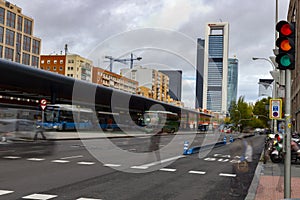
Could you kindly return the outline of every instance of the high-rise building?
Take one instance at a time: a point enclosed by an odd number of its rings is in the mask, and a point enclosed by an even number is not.
[[[121,69],[121,75],[133,80],[137,81],[139,84],[139,86],[143,86],[148,88],[150,89],[152,94],[150,95],[153,99],[161,101],[168,102],[170,98],[169,93],[169,77],[166,75],[156,70],[142,67],[141,66],[137,66],[132,69],[128,69],[128,68]]]
[[[0,58],[2,58],[23,64],[31,66],[38,68],[39,66],[41,39],[34,36],[33,35],[34,20],[27,16],[22,14],[22,9],[19,7],[10,3],[9,1],[0,0]]]
[[[182,87],[182,71],[180,70],[159,70],[159,72],[161,72],[165,74],[169,77],[169,94],[172,99],[177,101],[181,101]]]
[[[236,102],[237,98],[238,79],[238,59],[236,58],[229,58],[228,61],[228,80],[227,103],[227,108],[229,112],[231,102]]]
[[[203,82],[204,64],[204,50],[205,40],[200,38],[198,38],[197,43],[197,62],[196,67],[197,65],[196,78],[196,95],[195,104],[195,108],[203,108]]]
[[[229,26],[228,22],[218,22],[214,23],[207,23],[206,26],[205,42],[204,49],[204,58],[203,81],[203,102],[202,108],[210,110],[215,112],[219,112],[225,114],[227,111],[227,100],[228,96],[227,92],[228,78],[228,54],[229,32]]]

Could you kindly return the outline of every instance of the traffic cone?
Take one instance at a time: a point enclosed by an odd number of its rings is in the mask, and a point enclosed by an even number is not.
[[[188,154],[188,150],[189,142],[188,141],[184,141],[184,145],[183,154],[186,155]]]

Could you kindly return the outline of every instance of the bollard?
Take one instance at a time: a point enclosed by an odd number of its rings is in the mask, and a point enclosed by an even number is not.
[[[232,135],[230,135],[230,143],[232,143],[234,141]]]
[[[226,136],[224,136],[223,143],[226,144]]]
[[[188,154],[188,150],[189,142],[188,141],[184,141],[184,145],[183,154],[186,155]]]

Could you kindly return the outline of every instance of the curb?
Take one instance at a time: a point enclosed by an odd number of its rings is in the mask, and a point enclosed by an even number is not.
[[[263,162],[259,161],[259,162],[255,171],[255,173],[252,181],[250,186],[248,190],[248,193],[245,199],[246,200],[254,200],[256,196],[257,189],[259,184],[261,174],[263,170]],[[263,155],[264,153],[264,149],[261,154],[260,159]]]

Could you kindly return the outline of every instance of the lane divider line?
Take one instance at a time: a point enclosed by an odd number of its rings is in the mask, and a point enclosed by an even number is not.
[[[177,171],[175,170],[177,169],[166,168],[162,168],[158,170],[162,171],[173,172]]]
[[[84,156],[82,155],[78,155],[76,156],[72,156],[60,158],[61,159],[63,160],[68,159],[80,158]]]
[[[236,177],[236,174],[230,174],[224,173],[220,173],[219,176],[230,177]]]
[[[66,160],[53,160],[50,162],[57,163],[67,163],[71,161]]]
[[[187,172],[191,174],[196,174],[205,175],[207,173],[203,171],[192,171],[194,170]]]

